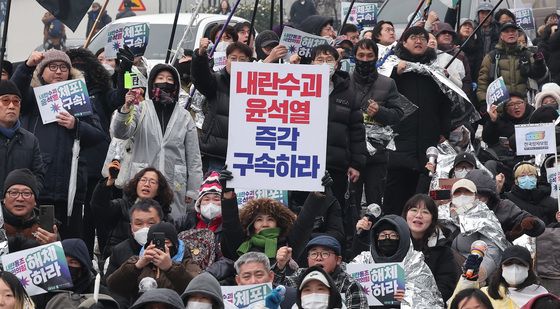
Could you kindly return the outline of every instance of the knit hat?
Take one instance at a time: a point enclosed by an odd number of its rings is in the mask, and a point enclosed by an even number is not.
[[[1,80],[0,83],[0,96],[9,94],[12,95],[17,95],[20,99],[22,96],[19,90],[14,82],[10,80]]]
[[[30,188],[37,199],[38,195],[38,184],[36,178],[30,170],[26,168],[16,169],[10,172],[6,177],[4,184],[3,194],[5,195],[7,191],[11,186],[16,185],[24,185]]]
[[[479,4],[477,8],[477,13],[481,11],[492,11],[493,7],[494,6],[490,3],[485,1],[480,3]]]
[[[209,194],[217,194],[221,195],[222,191],[222,187],[219,181],[219,172],[213,171],[204,181],[201,186],[199,190],[199,194],[198,198],[195,203],[195,210],[200,213],[200,204],[203,196]]]
[[[466,179],[461,179],[453,184],[451,191],[452,196],[453,194],[456,190],[460,188],[464,188],[468,190],[473,193],[477,193],[477,189],[475,184],[471,181]]]
[[[153,233],[157,232],[161,232],[165,234],[165,238],[170,240],[174,247],[178,249],[179,245],[178,234],[173,224],[166,222],[160,222],[160,223],[153,225],[149,228],[146,245],[144,246],[146,247],[151,243],[154,237]]]
[[[437,33],[436,32],[436,37],[440,35],[440,34],[447,33],[451,34],[453,37],[454,38],[457,36],[456,32],[449,23],[442,23],[440,24],[439,25],[439,29]]]
[[[516,260],[522,263],[526,266],[528,267],[532,264],[532,260],[530,252],[524,247],[518,245],[514,245],[504,250],[502,257],[501,264],[503,264],[507,262],[512,260]]]
[[[41,76],[46,66],[52,62],[56,61],[60,61],[65,62],[68,66],[69,69],[72,68],[71,61],[69,57],[65,52],[59,50],[53,49],[51,49],[43,53],[43,60],[37,65],[36,70],[39,76]]]
[[[541,92],[537,93],[535,97],[535,107],[538,108],[542,105],[542,101],[547,97],[551,97],[555,98],[556,102],[560,105],[560,87],[558,84],[554,83],[547,83],[542,86],[542,88]]]
[[[305,248],[306,250],[307,251],[316,246],[320,246],[331,249],[335,252],[337,256],[341,256],[341,246],[338,240],[331,236],[325,235],[321,235],[314,238],[309,241]]]

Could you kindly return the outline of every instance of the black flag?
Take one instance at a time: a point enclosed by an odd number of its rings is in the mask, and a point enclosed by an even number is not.
[[[73,31],[75,31],[83,18],[88,11],[90,7],[94,0],[37,0],[38,3],[48,11],[51,13],[59,20]]]

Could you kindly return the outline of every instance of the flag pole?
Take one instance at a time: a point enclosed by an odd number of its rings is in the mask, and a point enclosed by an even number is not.
[[[248,46],[250,44],[254,29],[254,25],[257,11],[258,10],[258,6],[259,0],[255,0],[255,2],[253,12],[251,19],[249,34],[249,36],[247,42]]]
[[[0,70],[2,70],[3,66],[5,52],[6,48],[6,44],[8,31],[9,19],[11,7],[11,0],[7,0],[6,7],[6,13],[5,18],[3,24],[3,31],[1,44],[0,49]]]
[[[279,2],[280,18],[280,23],[279,21],[280,29],[284,28],[283,27],[283,18],[284,14],[283,7],[283,0],[280,0]]]
[[[271,0],[271,11],[270,26],[270,30],[274,29],[273,28],[274,22],[274,11],[275,1],[273,0]]]
[[[178,0],[175,14],[174,19],[173,28],[172,26],[171,34],[167,50],[165,63],[169,63],[169,60],[171,56],[171,52],[173,45],[174,38],[177,26],[178,20],[179,15],[182,2],[182,0]]]
[[[461,16],[461,12],[462,0],[458,0],[457,7],[456,24],[456,32],[458,33],[460,29],[461,21],[460,23]]]
[[[104,4],[103,5],[100,10],[100,12],[97,17],[88,35],[83,47],[86,48],[88,47],[91,42],[92,39],[95,32],[95,30],[100,19],[103,14],[105,13],[109,0],[105,0]]]
[[[212,57],[218,44],[219,43],[224,32],[235,12],[241,0],[237,0],[234,6],[231,10],[226,21],[223,26],[218,35],[215,39],[215,42],[209,54],[209,57]]]

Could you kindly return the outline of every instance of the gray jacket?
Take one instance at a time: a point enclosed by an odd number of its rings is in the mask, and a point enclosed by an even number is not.
[[[177,309],[184,309],[185,307],[180,296],[174,291],[170,289],[162,288],[158,288],[150,290],[143,293],[132,306],[130,309],[140,309],[151,303],[160,303],[168,305],[167,309],[168,308]]]

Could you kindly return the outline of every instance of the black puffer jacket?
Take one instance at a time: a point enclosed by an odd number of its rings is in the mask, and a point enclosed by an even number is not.
[[[506,198],[512,201],[520,208],[543,220],[546,225],[556,221],[555,219],[555,215],[558,209],[557,201],[550,196],[550,190],[544,186],[540,186],[533,190],[527,190],[519,188],[517,185],[513,185],[511,192],[506,193]]]
[[[557,31],[553,34],[552,34],[548,41],[550,49],[550,55],[549,60],[547,64],[552,78],[553,82],[560,85],[560,31]]]
[[[332,78],[334,85],[334,89],[329,96],[329,111],[327,141],[327,169],[332,169],[345,172],[350,167],[359,170],[365,165],[366,159],[365,131],[363,123],[363,117],[359,103],[355,99],[355,95],[348,73],[341,71],[336,71]]]
[[[451,102],[431,77],[412,72],[396,74],[396,66],[391,76],[395,81],[399,92],[419,107],[416,111],[395,127],[395,133],[400,134],[395,138],[396,152],[390,152],[389,167],[401,167],[423,171],[427,160],[425,154],[428,147],[437,145],[441,136],[448,137],[450,129],[450,121]],[[395,49],[395,55],[404,61],[428,64],[436,59],[435,51],[430,48],[420,57],[411,55],[399,42]]]
[[[491,147],[496,146],[499,142],[499,137],[506,137],[508,138],[514,135],[515,131],[515,125],[520,124],[525,124],[529,123],[529,119],[534,110],[535,110],[533,106],[526,104],[526,108],[525,112],[521,118],[517,119],[512,117],[506,112],[505,112],[498,116],[497,120],[495,122],[489,121],[486,122],[483,129],[482,136],[483,141],[487,143]]]
[[[220,72],[213,73],[210,71],[207,53],[199,57],[198,50],[194,51],[191,67],[191,74],[194,85],[198,91],[206,97],[208,102],[208,110],[203,124],[199,142],[201,154],[223,160],[225,160],[227,150],[228,136],[229,106],[230,80],[230,76],[224,67]]]

